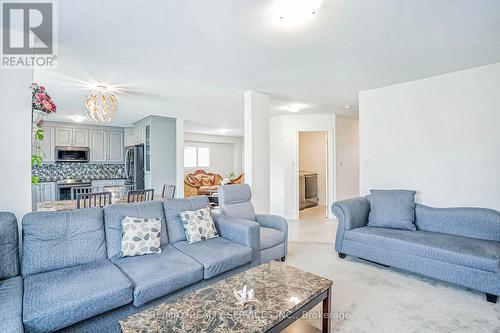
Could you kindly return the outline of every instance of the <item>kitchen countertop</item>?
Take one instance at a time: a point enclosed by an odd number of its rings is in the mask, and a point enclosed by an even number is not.
[[[55,201],[39,202],[37,205],[37,211],[60,211],[73,210],[77,209],[77,204],[76,200],[65,200],[61,201]],[[127,203],[127,199],[126,195],[121,197],[115,198],[112,199],[112,204],[118,204]],[[155,201],[163,201],[162,195],[155,195],[154,198]]]

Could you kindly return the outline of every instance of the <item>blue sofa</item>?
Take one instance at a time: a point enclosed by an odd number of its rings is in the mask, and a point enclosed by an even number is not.
[[[405,270],[484,292],[488,301],[496,303],[500,290],[500,212],[491,209],[473,208],[433,208],[416,203],[415,210],[415,219],[416,231],[381,228],[367,226],[370,209],[370,202],[366,196],[333,203],[332,210],[339,220],[335,243],[335,249],[342,259],[347,254],[371,261]]]
[[[247,221],[257,222],[260,227],[260,252],[261,264],[273,260],[279,260],[284,261],[287,254],[288,244],[288,223],[286,219],[280,216],[269,214],[256,214],[251,200],[252,194],[250,186],[245,183],[240,185],[230,185],[220,186],[218,190],[218,197],[220,210],[221,214],[236,219],[237,222],[244,223]]]
[[[93,208],[61,212],[39,212],[26,214],[22,222],[22,244],[21,277],[15,277],[14,284],[24,280],[24,295],[21,299],[23,288],[14,289],[9,295],[0,290],[0,300],[4,297],[9,299],[7,314],[11,314],[12,322],[5,324],[8,330],[0,328],[0,332],[23,332],[43,332],[120,332],[118,321],[128,316],[161,303],[172,302],[189,292],[254,266],[260,262],[258,225],[252,222],[238,223],[227,217],[214,215],[214,220],[220,237],[193,244],[188,244],[177,212],[205,207],[209,205],[207,197],[196,197],[188,199],[169,199],[162,203],[154,201],[142,203],[111,205],[104,208]],[[162,218],[161,254],[122,258],[118,256],[121,244],[121,221],[124,216]],[[16,275],[17,271],[12,270],[9,275]],[[20,312],[22,298],[22,323]]]
[[[23,332],[22,313],[23,285],[23,280],[19,273],[18,240],[18,225],[16,217],[12,213],[0,212],[0,332],[5,333],[12,333]]]

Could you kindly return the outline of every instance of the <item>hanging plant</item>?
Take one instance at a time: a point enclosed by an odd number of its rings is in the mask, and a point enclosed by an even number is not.
[[[52,113],[56,112],[57,108],[52,100],[50,95],[46,92],[44,87],[40,86],[36,83],[32,83],[31,87],[32,91],[32,120],[36,127],[33,131],[34,135],[33,139],[35,148],[31,160],[32,169],[41,165],[45,156],[42,147],[44,136],[44,132],[43,128],[45,124],[44,117]],[[39,177],[36,175],[31,175],[31,181],[33,185],[38,185],[39,181]]]

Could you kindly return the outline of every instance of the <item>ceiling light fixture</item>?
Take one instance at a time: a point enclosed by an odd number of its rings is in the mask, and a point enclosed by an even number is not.
[[[289,112],[296,113],[298,112],[302,109],[302,105],[297,104],[294,104],[286,106],[286,108]]]
[[[84,116],[74,115],[76,116],[70,116],[70,118],[73,122],[78,123],[84,122],[83,121],[87,118]]]
[[[321,0],[275,0],[271,6],[271,12],[272,16],[276,19],[277,23],[284,25],[291,26],[297,26],[305,23],[311,19],[317,12],[321,6],[323,1]]]
[[[117,99],[110,90],[107,86],[100,85],[94,90],[89,93],[85,101],[86,113],[87,117],[93,120],[98,122],[105,123],[110,122],[114,118],[116,114],[117,104]]]
[[[216,130],[216,132],[223,135],[228,133],[230,130],[225,128],[221,128],[221,129]]]
[[[347,104],[343,107],[346,109],[351,109],[352,107],[352,105],[348,104]]]

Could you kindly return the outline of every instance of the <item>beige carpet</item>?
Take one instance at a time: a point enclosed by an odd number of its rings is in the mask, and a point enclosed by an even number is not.
[[[500,332],[500,304],[487,303],[483,294],[432,279],[369,263],[348,256],[345,260],[339,259],[333,249],[333,243],[336,227],[336,221],[327,221],[323,219],[301,219],[301,221],[289,221],[289,252],[287,263],[310,272],[330,278],[333,282],[333,311],[347,319],[333,321],[332,332],[488,332]],[[316,327],[320,327],[320,320],[306,319],[309,323]],[[320,312],[319,306],[312,311]]]

